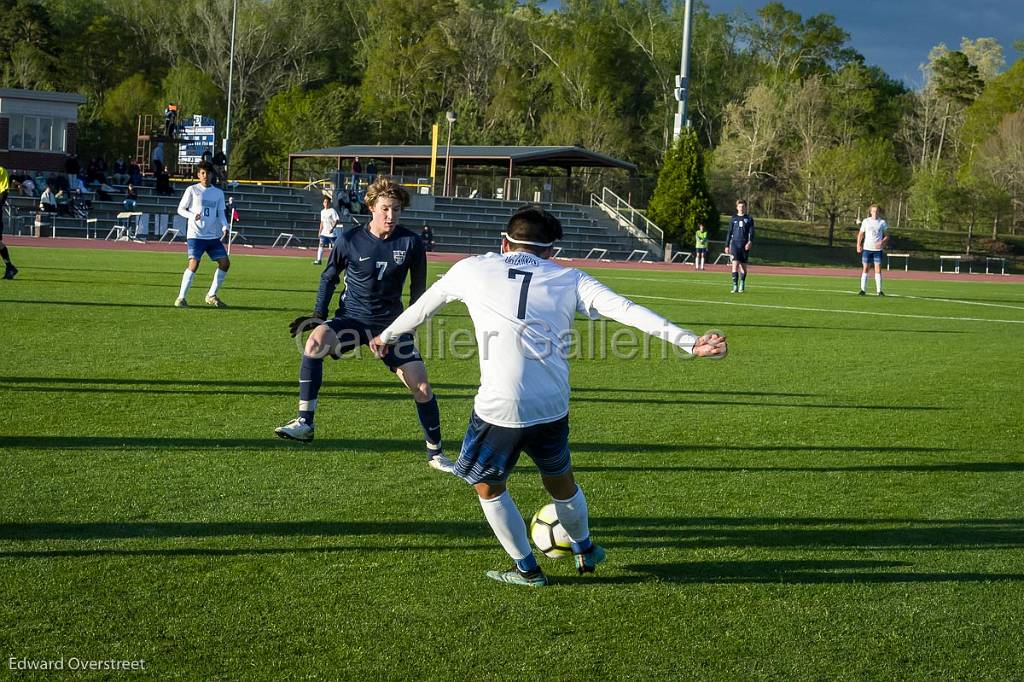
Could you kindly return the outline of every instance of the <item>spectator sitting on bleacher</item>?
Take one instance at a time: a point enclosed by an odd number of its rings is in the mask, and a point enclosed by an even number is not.
[[[65,165],[65,173],[67,174],[69,182],[72,182],[74,177],[78,176],[81,170],[80,164],[77,155],[73,153],[66,158]]]
[[[113,201],[111,194],[117,192],[114,188],[102,181],[95,189],[97,199],[101,201]]]
[[[128,166],[123,157],[118,157],[118,159],[114,162],[111,175],[111,179],[114,184],[119,185],[126,184],[129,180]]]
[[[41,196],[38,207],[41,212],[50,213],[57,213],[57,205],[55,196],[50,185],[46,184]]]
[[[22,196],[35,197],[35,193],[36,189],[35,184],[31,178],[27,176],[22,176],[18,182],[19,191]]]
[[[90,161],[86,176],[87,181],[90,185],[96,183],[102,183],[106,182],[106,165],[104,160],[99,157],[93,157]]]
[[[72,215],[71,202],[68,192],[63,189],[59,189],[55,196],[56,212],[58,216],[65,216],[69,217]]]
[[[129,182],[125,194],[125,198],[122,203],[123,207],[125,211],[134,211],[137,204],[138,196],[133,183]]]

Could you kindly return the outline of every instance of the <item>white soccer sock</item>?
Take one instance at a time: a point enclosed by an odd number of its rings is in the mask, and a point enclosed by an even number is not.
[[[488,522],[500,543],[513,560],[520,560],[530,555],[532,551],[530,547],[526,525],[516,505],[507,490],[499,497],[488,500],[479,497],[480,503]]]
[[[323,249],[322,243],[320,246],[319,244],[317,251],[316,260],[319,261],[322,259]]]
[[[882,277],[880,273],[876,273],[875,275],[876,293],[882,291]]]
[[[185,299],[190,288],[196,272],[186,268],[183,274],[179,292],[179,299]]]
[[[867,273],[862,273],[860,283],[860,291],[864,291],[866,287],[867,277]]]
[[[227,271],[217,268],[210,288],[207,294],[207,297],[215,296],[222,285],[227,274]]]
[[[572,541],[580,544],[589,537],[589,524],[587,503],[581,488],[577,487],[576,493],[570,498],[566,500],[553,499],[558,519]]]

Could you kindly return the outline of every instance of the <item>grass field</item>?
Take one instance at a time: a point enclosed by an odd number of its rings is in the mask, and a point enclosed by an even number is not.
[[[272,429],[295,415],[298,355],[285,325],[312,305],[318,270],[305,259],[237,257],[223,293],[226,311],[198,306],[213,270],[204,262],[186,310],[171,308],[184,260],[180,255],[18,248],[19,279],[0,282],[0,473],[0,652],[6,674],[12,659],[145,659],[147,674],[180,679],[308,678],[482,680],[598,679],[1003,680],[1024,678],[1024,386],[1020,378],[1024,333],[1024,285],[890,280],[887,298],[856,297],[854,279],[751,276],[747,294],[731,296],[723,274],[601,270],[598,278],[696,332],[721,327],[730,337],[730,356],[722,362],[654,358],[575,360],[571,442],[576,470],[589,499],[594,537],[610,551],[597,576],[577,577],[569,561],[541,560],[554,585],[541,591],[509,587],[486,580],[483,571],[508,564],[467,484],[425,467],[413,404],[391,374],[370,358],[327,364],[315,443],[306,446],[274,439]],[[457,450],[479,376],[474,358],[440,358],[436,348],[427,364],[439,398],[449,450]],[[532,465],[524,461],[509,485],[527,516],[546,502]],[[448,333],[469,325],[464,307],[452,305],[441,322]]]

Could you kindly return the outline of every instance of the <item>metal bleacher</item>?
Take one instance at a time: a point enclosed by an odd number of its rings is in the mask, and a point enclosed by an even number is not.
[[[310,191],[279,186],[244,184],[227,189],[241,218],[234,227],[239,233],[239,244],[251,246],[272,246],[282,233],[293,235],[290,246],[315,246],[317,236],[320,195],[318,190]],[[509,215],[524,202],[471,198],[454,198],[434,197],[430,209],[413,206],[403,211],[401,224],[418,233],[425,223],[433,229],[435,250],[476,254],[497,249]],[[559,244],[561,258],[582,258],[594,248],[607,249],[606,259],[621,260],[641,245],[597,208],[574,204],[555,203],[544,205],[562,221],[565,237]],[[34,229],[39,236],[83,237],[108,234],[118,223],[117,215],[123,211],[123,194],[113,194],[110,201],[93,200],[88,222],[83,218],[45,216],[45,229]],[[173,195],[158,196],[150,186],[137,187],[138,201],[133,210],[150,215],[167,215],[167,228],[174,228],[173,219],[185,183],[176,183]],[[10,197],[21,215],[26,216],[19,231],[24,233],[33,231],[31,216],[35,214],[35,200],[27,197]],[[146,232],[139,234],[140,238],[159,239],[151,220]],[[370,216],[356,216],[363,223]]]

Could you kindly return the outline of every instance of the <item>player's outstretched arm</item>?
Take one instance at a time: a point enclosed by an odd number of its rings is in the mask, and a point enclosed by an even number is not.
[[[428,319],[439,309],[451,301],[458,300],[458,297],[447,291],[447,279],[450,275],[450,272],[428,289],[380,334],[369,342],[369,347],[374,354],[381,358],[386,352],[387,346],[393,343],[403,334],[410,333]]]
[[[602,316],[632,327],[677,346],[692,355],[703,357],[723,357],[726,348],[724,335],[712,332],[702,337],[689,330],[680,327],[652,311],[614,292],[594,278],[581,272],[577,288],[579,300],[579,311],[591,317]]]

